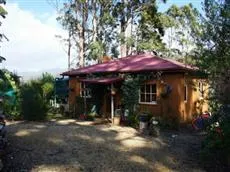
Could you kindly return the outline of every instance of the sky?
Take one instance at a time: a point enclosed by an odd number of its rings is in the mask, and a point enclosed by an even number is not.
[[[55,35],[65,35],[66,33],[56,21],[57,14],[55,6],[52,2],[56,0],[6,0],[7,2],[5,8],[8,12],[7,18],[3,20],[3,24],[0,28],[1,31],[9,38],[9,42],[5,41],[2,42],[0,51],[2,56],[6,57],[7,60],[3,63],[0,67],[4,67],[12,71],[19,73],[27,72],[50,71],[63,71],[67,69],[67,56],[62,45]],[[164,11],[173,4],[180,6],[191,3],[201,12],[201,0],[168,0],[166,4],[160,3],[159,6],[159,10],[163,12]],[[57,0],[58,1],[64,1],[62,0]]]

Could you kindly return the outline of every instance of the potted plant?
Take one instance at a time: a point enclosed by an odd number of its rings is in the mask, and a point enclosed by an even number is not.
[[[164,85],[163,91],[161,93],[161,97],[163,98],[167,98],[170,94],[172,91],[172,87],[170,85],[166,84],[167,85]]]

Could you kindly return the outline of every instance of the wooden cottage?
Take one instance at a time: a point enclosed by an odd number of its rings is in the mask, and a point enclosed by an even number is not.
[[[122,92],[120,88],[125,81],[128,75],[137,76],[142,76],[142,81],[139,87],[139,105],[140,111],[148,112],[155,116],[160,116],[165,115],[177,117],[179,118],[180,122],[186,122],[191,120],[194,116],[209,109],[205,98],[207,95],[207,89],[208,87],[207,80],[198,75],[198,69],[194,67],[175,61],[163,58],[161,58],[151,54],[140,54],[138,55],[132,55],[114,60],[77,69],[65,72],[61,75],[69,76],[69,97],[68,102],[70,107],[76,105],[76,96],[83,97],[87,100],[91,98],[90,91],[90,84],[101,88],[98,95],[97,100],[101,101],[99,110],[102,115],[109,115],[113,118],[115,110],[122,107]]]

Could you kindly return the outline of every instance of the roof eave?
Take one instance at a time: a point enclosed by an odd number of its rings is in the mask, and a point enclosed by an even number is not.
[[[71,75],[71,71],[69,72],[65,72],[60,75],[64,76],[79,76],[83,75],[98,74],[110,74],[115,73],[113,74],[122,73],[135,73],[150,72],[156,72],[160,71],[169,72],[196,72],[200,70],[196,69],[192,69],[184,68],[172,69],[168,68],[170,69],[158,69],[148,70],[150,69],[144,70],[139,70],[133,71],[135,70],[119,71],[101,71],[89,73],[72,73]]]

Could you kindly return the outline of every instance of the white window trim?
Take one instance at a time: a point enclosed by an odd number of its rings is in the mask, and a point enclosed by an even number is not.
[[[157,101],[149,102],[140,102],[139,100],[139,104],[150,105],[157,105]]]
[[[83,97],[82,92],[85,88],[85,83],[84,82],[80,82],[80,97],[91,98],[92,97],[90,93],[88,96],[84,96]],[[82,90],[82,84],[84,88]],[[85,93],[84,95],[86,95]]]
[[[147,102],[141,102],[141,89],[139,89],[139,104],[150,105],[157,105],[157,101]],[[144,84],[145,86],[148,85],[153,85],[155,84]],[[152,87],[150,87],[150,92],[152,92]],[[152,93],[152,94],[156,94],[157,97],[157,91],[156,89],[156,93]],[[155,83],[156,87],[157,85]],[[156,88],[157,90],[157,87]],[[145,94],[146,96],[146,93]]]

